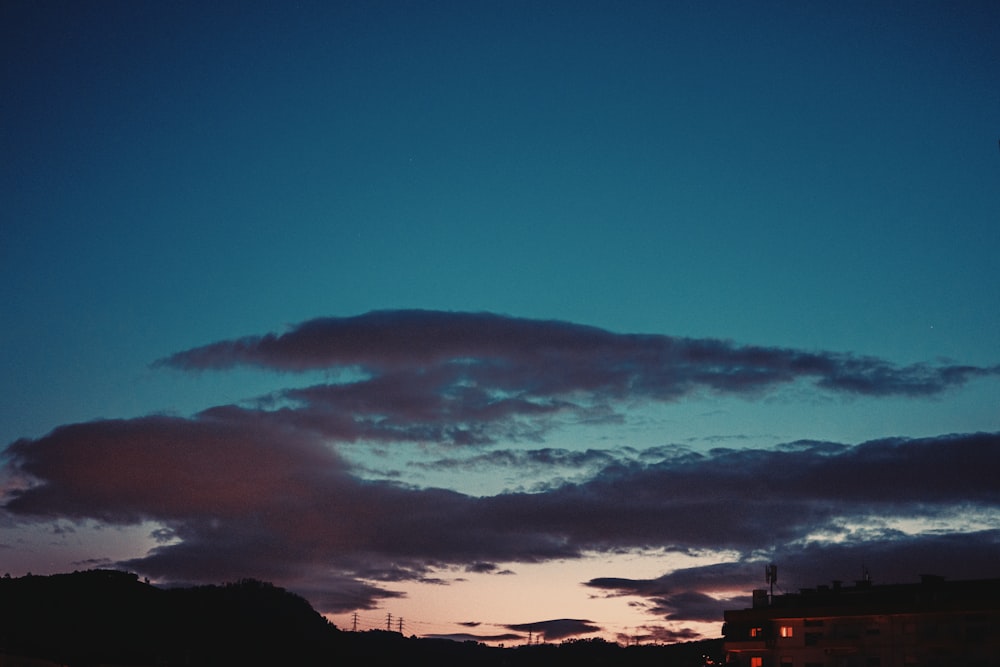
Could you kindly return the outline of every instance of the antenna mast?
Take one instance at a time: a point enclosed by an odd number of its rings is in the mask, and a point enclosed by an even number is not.
[[[774,585],[777,580],[777,566],[773,563],[765,567],[765,572],[766,580],[769,585],[769,595],[770,593],[769,603],[773,603]]]

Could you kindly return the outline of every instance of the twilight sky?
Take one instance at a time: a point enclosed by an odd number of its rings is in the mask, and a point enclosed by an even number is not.
[[[954,579],[1000,575],[1000,152],[1000,7],[994,2],[364,2],[68,2],[13,0],[0,3],[0,448],[0,570],[15,575],[120,566],[167,585],[263,578],[302,594],[343,628],[399,627],[407,633],[511,643],[593,636],[663,642],[718,635],[724,608],[744,607],[770,561],[779,564],[779,591],[860,577],[866,567],[877,583],[904,582],[931,571]]]

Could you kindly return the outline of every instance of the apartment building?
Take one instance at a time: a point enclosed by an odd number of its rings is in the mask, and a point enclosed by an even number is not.
[[[766,590],[754,590],[752,608],[725,612],[724,641],[727,664],[744,667],[1000,667],[1000,579],[949,582],[940,576],[924,575],[919,583],[875,585],[867,578],[846,586],[839,582],[776,596]]]

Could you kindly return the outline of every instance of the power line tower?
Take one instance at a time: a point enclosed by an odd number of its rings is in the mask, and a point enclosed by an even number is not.
[[[398,630],[399,634],[403,634],[403,618],[399,616],[398,621]]]
[[[358,616],[357,612],[353,612],[353,617],[352,632],[357,632],[357,628]]]
[[[391,625],[392,617],[391,613],[387,613],[387,622],[386,629],[387,631],[391,631]]]

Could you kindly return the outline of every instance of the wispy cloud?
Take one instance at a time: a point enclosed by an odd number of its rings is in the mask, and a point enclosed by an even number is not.
[[[537,449],[496,449],[467,456],[450,456],[427,461],[417,461],[409,464],[411,468],[436,471],[487,471],[510,470],[515,471],[522,476],[533,473],[550,477],[557,471],[574,471],[584,474],[594,472],[611,464],[617,463],[629,455],[625,452],[609,450],[589,449],[581,451],[562,448],[541,448]]]

